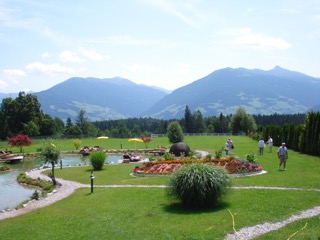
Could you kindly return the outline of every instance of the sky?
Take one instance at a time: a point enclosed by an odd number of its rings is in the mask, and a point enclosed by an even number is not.
[[[291,70],[301,72],[314,77],[320,77],[320,0],[271,0],[265,1],[243,0],[93,0],[0,0],[0,93],[30,92],[37,92],[45,90],[72,77],[91,77],[102,78],[123,77],[136,83],[173,90],[186,85],[208,75],[213,72],[226,67],[269,70],[277,66]]]

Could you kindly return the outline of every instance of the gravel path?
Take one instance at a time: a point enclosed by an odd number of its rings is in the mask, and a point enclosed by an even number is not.
[[[244,239],[246,240],[253,239],[259,236],[279,229],[286,226],[286,225],[298,220],[309,218],[319,215],[320,215],[320,206],[319,206],[314,207],[314,208],[303,211],[297,215],[294,215],[289,218],[284,220],[284,221],[272,223],[267,222],[262,224],[254,225],[256,226],[246,227],[241,229],[233,234],[228,234],[225,239],[226,240],[237,240]]]
[[[67,197],[73,193],[76,189],[84,187],[89,188],[91,184],[82,184],[77,182],[69,181],[57,178],[57,182],[62,185],[58,187],[52,192],[48,194],[47,197],[37,200],[30,201],[29,203],[23,205],[23,208],[16,210],[8,211],[4,211],[0,212],[0,221],[9,218],[15,217],[32,211],[36,209],[44,207]],[[263,234],[273,231],[277,230],[295,221],[302,219],[309,218],[320,215],[320,205],[315,207],[301,212],[297,215],[294,215],[284,221],[272,223],[267,222],[265,223],[243,228],[233,234],[228,234],[224,240],[236,240],[243,239],[247,240],[255,238]],[[309,189],[291,188],[275,187],[253,186],[246,187],[231,187],[234,189],[261,189],[284,190],[309,191],[320,191],[320,189]],[[96,187],[106,187],[110,188],[121,187],[132,187],[155,188],[164,188],[167,186],[161,185],[101,185]],[[33,170],[25,174],[32,178],[36,179],[51,180],[50,178],[40,173],[47,169],[41,169],[39,170]]]

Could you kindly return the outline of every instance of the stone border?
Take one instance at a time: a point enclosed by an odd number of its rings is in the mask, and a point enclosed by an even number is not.
[[[228,174],[229,177],[233,178],[237,177],[241,177],[254,176],[264,174],[268,172],[264,170],[260,170],[262,171],[250,172],[246,173],[232,174]],[[134,177],[163,177],[171,175],[169,174],[151,174],[135,173],[131,173],[130,175]]]

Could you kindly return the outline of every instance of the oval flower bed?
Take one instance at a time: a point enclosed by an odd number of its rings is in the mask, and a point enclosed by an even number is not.
[[[147,175],[149,174],[160,175],[164,174],[165,175],[169,174],[173,172],[184,164],[196,162],[200,162],[207,163],[222,167],[226,169],[230,174],[235,174],[244,173],[257,172],[262,171],[262,167],[256,162],[251,162],[247,160],[239,159],[222,158],[218,159],[207,159],[197,160],[193,159],[171,160],[164,160],[153,162],[148,162],[143,164],[142,167],[135,167],[133,171],[135,175]]]

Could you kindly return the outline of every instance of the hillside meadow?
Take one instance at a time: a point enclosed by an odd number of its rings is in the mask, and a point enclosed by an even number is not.
[[[316,156],[310,156],[291,151],[289,146],[289,159],[287,165],[287,171],[277,171],[278,160],[276,156],[277,147],[273,147],[273,153],[268,153],[267,147],[263,156],[257,156],[257,160],[268,173],[260,175],[247,177],[232,178],[232,187],[251,187],[264,186],[289,188],[284,190],[277,189],[231,188],[218,209],[193,211],[184,209],[166,197],[166,189],[160,186],[167,185],[168,177],[137,178],[130,175],[136,164],[105,165],[102,171],[95,172],[94,186],[94,192],[90,194],[90,188],[81,188],[69,197],[52,205],[18,217],[1,221],[0,228],[1,239],[171,239],[224,239],[227,233],[233,233],[241,228],[267,222],[275,222],[282,221],[302,211],[320,205],[320,159]],[[318,239],[320,235],[319,229],[320,217],[316,217],[299,220],[282,228],[259,237],[256,239],[288,239],[291,235],[295,234],[292,239]],[[227,136],[218,136],[214,137],[186,137],[185,141],[191,148],[206,151],[213,154],[224,146]],[[88,166],[56,169],[56,177],[90,184],[89,177],[92,167]],[[120,149],[121,144],[124,149],[134,149],[134,143],[130,143],[125,139],[110,139],[106,140],[88,139],[82,139],[82,146],[100,145],[105,149]],[[247,153],[257,153],[257,142],[245,136],[232,136],[235,145],[234,154],[244,159]],[[55,144],[64,151],[77,152],[70,140],[54,140]],[[168,138],[154,138],[147,148],[151,149],[160,145],[169,147]],[[25,153],[35,152],[41,145],[41,140],[34,140],[32,146],[23,148]],[[107,187],[107,185],[132,185],[137,187]],[[137,143],[136,148],[145,148],[144,143]],[[6,142],[1,142],[0,149],[6,148]],[[149,188],[141,188],[136,185],[149,185]]]

